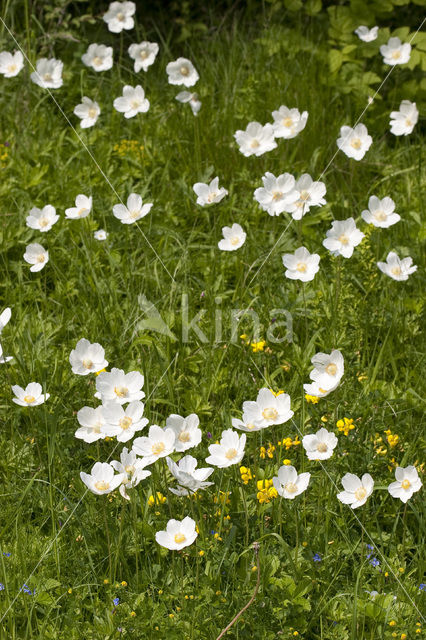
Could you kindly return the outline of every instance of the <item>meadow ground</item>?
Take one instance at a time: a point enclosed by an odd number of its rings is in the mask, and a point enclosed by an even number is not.
[[[1,79],[0,217],[1,310],[10,306],[13,316],[0,335],[4,354],[14,359],[1,365],[0,639],[87,640],[126,638],[214,640],[256,591],[255,600],[225,636],[230,638],[332,640],[415,638],[423,636],[425,516],[421,490],[404,503],[387,492],[397,466],[414,465],[423,476],[424,356],[421,333],[424,221],[424,82],[425,33],[415,33],[422,21],[420,4],[398,8],[380,24],[378,40],[365,44],[352,31],[363,22],[346,7],[307,12],[263,7],[257,15],[227,12],[199,22],[146,22],[138,15],[134,30],[110,34],[101,14],[79,20],[81,3],[68,4],[61,22],[47,10],[32,14],[25,2],[22,14],[6,1],[0,27],[2,52],[21,48],[28,58],[18,76]],[[144,374],[145,418],[164,428],[169,414],[198,414],[202,443],[173,459],[192,454],[204,468],[209,448],[263,387],[290,395],[293,418],[249,434],[241,463],[213,470],[210,488],[179,497],[168,490],[177,486],[163,457],[148,468],[153,473],[129,492],[129,502],[117,490],[106,495],[93,495],[79,477],[97,462],[118,461],[124,444],[111,436],[89,444],[75,437],[78,410],[100,404],[93,396],[98,377],[73,374],[68,356],[81,338],[102,344],[109,366]],[[252,196],[266,173],[309,174],[326,185],[326,204],[311,208],[299,222],[288,213],[271,217]],[[276,139],[277,147],[258,157],[242,155],[233,134],[253,120],[266,124],[281,104],[310,113],[305,128],[293,139]],[[322,399],[305,397],[314,353],[340,350],[346,367],[338,388]],[[183,88],[167,83],[166,65],[180,56],[190,59],[201,76],[194,88],[203,104],[197,116],[174,98]],[[365,236],[349,258],[333,255],[321,244],[333,221],[351,217]],[[199,533],[194,543],[179,552],[163,548],[154,537],[171,520],[187,517],[194,519]],[[285,278],[282,256],[303,246],[321,256],[319,271],[309,283]],[[365,124],[374,142],[360,162],[348,157],[335,145],[342,125]],[[337,499],[344,474],[370,474],[376,484],[366,503],[354,510]],[[387,229],[368,224],[361,217],[371,195],[392,197],[401,220]],[[308,488],[292,501],[278,495],[270,482],[283,465],[311,474]],[[30,81],[31,66],[41,57],[63,60],[63,86],[48,91]],[[125,85],[143,85],[150,110],[127,119],[112,106]],[[300,441],[323,427],[337,435],[338,444],[329,460],[309,460]],[[418,104],[420,119],[409,136],[390,134],[389,116],[405,98]],[[134,192],[153,204],[150,213],[132,224],[122,225],[111,209]],[[394,34],[411,43],[415,64],[386,66],[378,49]],[[114,47],[114,66],[99,73],[81,63],[81,57],[92,42]],[[406,281],[395,281],[377,268],[391,250],[419,267]],[[51,397],[37,407],[23,407],[13,402],[12,385],[25,386],[36,380]],[[143,40],[160,44],[155,64],[136,73],[127,46]],[[220,202],[198,206],[192,185],[217,177],[229,193]],[[46,234],[26,226],[29,209],[52,204],[60,218]],[[73,111],[84,95],[99,103],[102,112],[94,126],[83,130]],[[238,251],[220,251],[221,228],[239,223],[248,236]],[[29,243],[41,243],[50,259],[40,272],[31,272],[23,256]],[[93,211],[81,220],[64,218],[79,193],[93,197]],[[107,231],[106,241],[93,237],[99,228]]]

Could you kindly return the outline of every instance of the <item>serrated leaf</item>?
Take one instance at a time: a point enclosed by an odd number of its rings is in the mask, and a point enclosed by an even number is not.
[[[330,71],[332,73],[337,73],[341,66],[343,61],[343,57],[342,52],[336,49],[331,49],[328,54],[328,59]]]

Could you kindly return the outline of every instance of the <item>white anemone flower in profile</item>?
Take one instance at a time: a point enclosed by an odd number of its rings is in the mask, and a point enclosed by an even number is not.
[[[175,432],[169,428],[164,429],[157,425],[150,425],[148,436],[137,437],[133,443],[133,451],[138,455],[142,456],[145,465],[153,464],[158,459],[168,456],[174,451],[175,439]]]
[[[273,477],[273,485],[279,495],[287,499],[293,499],[305,491],[309,485],[310,479],[310,473],[307,472],[298,474],[294,466],[288,465],[282,465],[278,471],[277,476]]]
[[[201,428],[199,430],[199,418],[194,412],[185,418],[177,414],[171,414],[166,421],[166,427],[172,429],[176,435],[175,448],[175,452],[182,452],[196,446],[201,442],[202,436]]]
[[[6,51],[2,51],[0,54],[0,74],[4,75],[5,78],[10,78],[18,75],[24,66],[23,55],[21,51],[17,51],[12,54]]]
[[[364,124],[360,123],[353,128],[346,126],[342,126],[340,130],[340,136],[337,140],[337,146],[342,151],[350,158],[352,158],[358,161],[362,159],[372,144],[372,138],[368,133],[367,127]]]
[[[102,408],[103,415],[106,421],[107,426],[113,426],[115,431],[114,434],[119,442],[127,442],[134,436],[137,431],[141,431],[148,423],[148,419],[143,418],[144,404],[139,401],[130,402],[125,409],[115,401],[109,401],[104,404]]]
[[[376,40],[378,35],[378,31],[379,27],[375,26],[370,29],[367,26],[361,25],[354,31],[357,36],[361,40],[365,42],[370,42]]]
[[[390,118],[391,133],[398,136],[411,134],[418,120],[419,113],[415,102],[411,102],[408,100],[403,100],[400,105],[399,111],[391,111]]]
[[[198,182],[193,185],[193,189],[197,197],[196,203],[202,206],[208,205],[219,202],[229,193],[224,187],[219,188],[219,177],[215,177],[209,184],[203,183]]]
[[[278,216],[299,198],[300,194],[295,187],[296,182],[294,177],[289,173],[282,174],[277,177],[270,172],[266,172],[262,179],[264,186],[256,189],[254,192],[254,199],[258,202],[262,209],[266,211],[271,216]]]
[[[145,72],[154,62],[159,50],[159,45],[154,42],[144,41],[138,44],[135,43],[130,45],[128,49],[129,56],[134,60],[134,70],[137,74],[141,69]]]
[[[85,196],[84,194],[80,194],[76,196],[75,203],[75,207],[68,208],[64,211],[67,219],[81,219],[86,217],[90,214],[92,207],[92,197]]]
[[[311,362],[314,366],[314,368],[310,373],[310,378],[319,385],[319,387],[326,390],[334,388],[339,384],[344,372],[344,359],[342,353],[338,350],[332,350],[330,354],[321,352],[317,353],[311,358]]]
[[[126,478],[126,474],[122,473],[115,475],[113,466],[111,464],[107,463],[96,462],[93,466],[90,474],[80,472],[80,478],[89,490],[98,495],[108,494],[117,488]]]
[[[385,262],[378,262],[377,265],[383,273],[397,281],[406,281],[410,275],[417,270],[417,266],[412,264],[413,262],[412,257],[407,257],[402,259],[393,251],[389,252]]]
[[[235,223],[230,227],[226,226],[222,228],[223,239],[218,242],[218,246],[220,250],[227,251],[233,251],[239,249],[245,242],[246,238],[246,234],[240,225]]]
[[[51,205],[46,205],[41,209],[34,207],[30,210],[29,214],[26,219],[26,225],[31,228],[42,232],[46,232],[50,230],[55,223],[59,220],[59,215],[56,214],[55,208]]]
[[[396,467],[395,474],[396,481],[392,483],[388,486],[388,491],[392,497],[400,499],[404,504],[411,498],[413,494],[421,489],[422,483],[419,477],[417,470],[414,466],[411,465],[404,468],[402,467]]]
[[[295,137],[305,128],[308,117],[308,113],[306,110],[301,114],[297,108],[290,109],[285,106],[281,106],[277,111],[273,111],[272,115],[274,119],[273,127],[275,138],[279,138],[290,139]]]
[[[103,229],[99,229],[94,232],[94,238],[99,241],[103,241],[106,240],[109,234]]]
[[[340,385],[340,379],[334,386],[328,389],[324,389],[316,382],[309,383],[305,383],[303,386],[306,394],[320,398],[325,397]]]
[[[170,519],[167,524],[165,531],[156,531],[155,538],[159,545],[170,550],[180,550],[192,544],[198,535],[195,521],[188,516],[181,521]]]
[[[12,391],[16,397],[12,398],[13,402],[21,406],[37,406],[42,404],[50,397],[49,393],[42,394],[42,387],[39,383],[35,382],[30,382],[25,389],[17,385],[12,385]]]
[[[183,91],[176,95],[175,99],[180,102],[186,104],[184,103],[189,103],[194,116],[196,116],[201,108],[202,104],[198,97],[198,94],[195,92],[192,93],[187,91]]]
[[[260,431],[263,427],[255,424],[252,420],[252,414],[248,414],[243,411],[242,419],[232,418],[231,422],[233,427],[242,431],[249,432]]]
[[[8,323],[11,317],[11,308],[7,307],[1,312],[0,317],[0,334]]]
[[[290,396],[284,393],[276,395],[268,388],[263,388],[259,390],[256,401],[245,401],[243,404],[243,411],[247,419],[257,427],[266,428],[273,425],[285,424],[295,413],[290,409]]]
[[[129,85],[125,85],[122,92],[122,96],[115,99],[113,103],[114,108],[119,112],[124,113],[124,117],[127,119],[134,117],[139,113],[144,113],[148,111],[150,106],[149,102],[145,97],[145,93],[140,84],[135,87]]]
[[[118,473],[126,475],[119,488],[119,491],[123,498],[130,501],[130,498],[127,493],[127,490],[135,487],[143,480],[151,475],[151,471],[145,469],[144,461],[136,456],[136,454],[124,447],[120,455],[120,461],[112,460],[111,465]]]
[[[385,197],[381,200],[374,195],[369,198],[367,210],[362,211],[361,215],[365,222],[380,228],[387,228],[398,222],[401,219],[399,214],[395,213],[395,202],[389,197]]]
[[[295,184],[295,190],[299,194],[298,199],[286,205],[284,210],[289,213],[291,213],[294,220],[299,220],[314,206],[321,206],[327,203],[324,197],[326,190],[325,184],[320,181],[314,181],[309,174],[302,174]]]
[[[98,102],[92,100],[86,96],[82,96],[82,102],[75,107],[73,112],[77,117],[81,119],[80,124],[81,128],[88,128],[93,126],[96,122],[101,112]]]
[[[206,459],[206,463],[220,468],[224,468],[239,463],[243,459],[246,440],[246,436],[244,432],[240,437],[237,432],[230,429],[222,431],[220,442],[219,444],[213,444],[208,447],[210,455]]]
[[[113,206],[113,215],[124,224],[131,224],[146,216],[150,211],[154,203],[148,203],[144,204],[141,196],[135,193],[131,193],[127,199],[127,206],[121,203]]]
[[[410,60],[411,46],[409,43],[402,43],[398,37],[391,37],[387,44],[380,45],[380,52],[383,57],[383,63],[393,66],[399,64],[405,64]]]
[[[349,258],[352,256],[354,248],[361,242],[365,235],[356,227],[355,220],[351,217],[347,219],[339,221],[333,221],[330,229],[326,233],[326,239],[322,242],[323,246],[331,252],[334,257],[340,255],[345,258]]]
[[[370,474],[367,473],[363,475],[361,479],[353,473],[347,473],[341,480],[344,490],[344,491],[337,494],[338,500],[345,504],[349,504],[353,510],[365,504],[368,498],[373,491],[374,483],[373,479]]]
[[[134,2],[128,1],[119,2],[118,0],[110,3],[108,10],[103,16],[103,19],[107,24],[109,32],[120,33],[124,30],[131,30],[134,26],[134,20],[133,16],[136,10],[136,6]]]
[[[86,53],[82,57],[82,61],[86,66],[91,68],[98,72],[99,72],[111,69],[113,65],[113,48],[102,44],[92,43],[88,48]]]
[[[191,61],[183,57],[180,57],[176,60],[168,63],[166,67],[166,71],[168,75],[168,83],[174,85],[182,85],[189,87],[195,85],[199,78],[199,75]]]
[[[234,135],[240,151],[246,158],[253,155],[259,156],[277,147],[277,144],[274,137],[274,131],[272,126],[269,122],[263,126],[259,123],[255,121],[249,123],[246,128],[246,130],[237,130]]]
[[[326,430],[325,428],[321,428],[314,434],[308,434],[303,437],[302,444],[309,460],[325,460],[330,458],[333,454],[333,452],[338,443],[338,440],[335,434]]]
[[[23,256],[25,261],[29,264],[31,264],[30,271],[35,272],[42,270],[49,260],[49,256],[48,251],[43,248],[43,246],[38,243],[31,243],[26,247],[26,251]]]
[[[77,419],[80,425],[80,426],[75,433],[75,437],[82,440],[87,443],[91,443],[104,438],[108,436],[111,437],[115,435],[115,431],[110,429],[107,425],[103,413],[103,406],[99,406],[95,408],[85,406],[77,412]]]
[[[143,399],[146,394],[141,390],[144,384],[144,377],[139,371],[132,371],[126,374],[120,369],[116,368],[112,368],[110,372],[100,372],[96,379],[96,390],[95,397],[100,398],[103,404],[110,400],[113,400],[121,404]]]
[[[283,263],[286,268],[285,277],[294,280],[300,280],[304,282],[312,281],[319,270],[319,265],[320,257],[317,253],[310,254],[306,248],[302,246],[295,251],[294,254],[283,254],[282,259]]]
[[[62,61],[52,58],[50,59],[42,58],[36,61],[36,70],[29,76],[34,83],[43,88],[52,89],[60,88],[63,83],[62,75],[63,65]]]
[[[213,472],[214,468],[203,468],[197,469],[197,459],[190,455],[186,455],[176,463],[169,457],[165,459],[170,472],[177,481],[179,485],[177,489],[173,488],[168,489],[173,493],[180,496],[187,495],[206,488],[214,484],[213,482],[206,482],[206,480]]]
[[[12,360],[13,358],[13,356],[4,356],[3,353],[3,349],[1,343],[0,345],[0,364],[4,364]]]
[[[87,375],[91,373],[97,373],[108,366],[108,362],[105,358],[105,349],[98,343],[90,343],[88,339],[82,338],[77,343],[76,347],[71,352],[69,358],[73,373],[79,375]]]

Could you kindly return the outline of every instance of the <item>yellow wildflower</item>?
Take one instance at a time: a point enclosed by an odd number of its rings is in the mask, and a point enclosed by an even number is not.
[[[258,351],[263,351],[266,344],[266,340],[262,340],[258,342],[251,342],[251,345],[253,353],[260,352]]]
[[[305,398],[307,402],[308,403],[317,404],[319,401],[319,397],[313,395],[307,394],[305,394]]]
[[[337,421],[336,425],[339,431],[344,433],[345,436],[348,436],[350,430],[351,430],[355,429],[355,425],[353,423],[353,419],[349,419],[345,417],[344,416],[343,420],[341,419]]]
[[[155,497],[151,494],[148,499],[149,506],[153,506],[155,504],[164,504],[167,500],[167,499],[161,492],[157,492]]]

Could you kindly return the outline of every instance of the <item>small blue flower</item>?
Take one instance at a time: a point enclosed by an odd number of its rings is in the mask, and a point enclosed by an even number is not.
[[[367,544],[366,547],[371,550],[375,549],[374,548],[374,546],[369,544]]]
[[[313,557],[313,561],[316,562],[321,562],[322,560],[322,559],[319,553],[316,553]]]
[[[4,584],[2,583],[0,583],[0,591],[4,590],[5,588]]]
[[[119,604],[119,598],[117,597],[113,599],[113,603],[115,607],[116,606]]]
[[[11,553],[9,552],[3,552],[3,555],[6,557],[10,557],[11,555]]]
[[[425,591],[426,591],[426,583],[422,583],[419,585],[419,589]]]
[[[20,588],[20,592],[21,591],[30,595],[35,595],[35,588],[33,592],[31,590],[28,586],[29,585],[25,584]]]
[[[370,564],[374,567],[377,567],[380,563],[378,559],[374,557],[370,560]]]
[[[217,532],[215,530],[211,530],[210,533],[212,535],[213,535]]]

